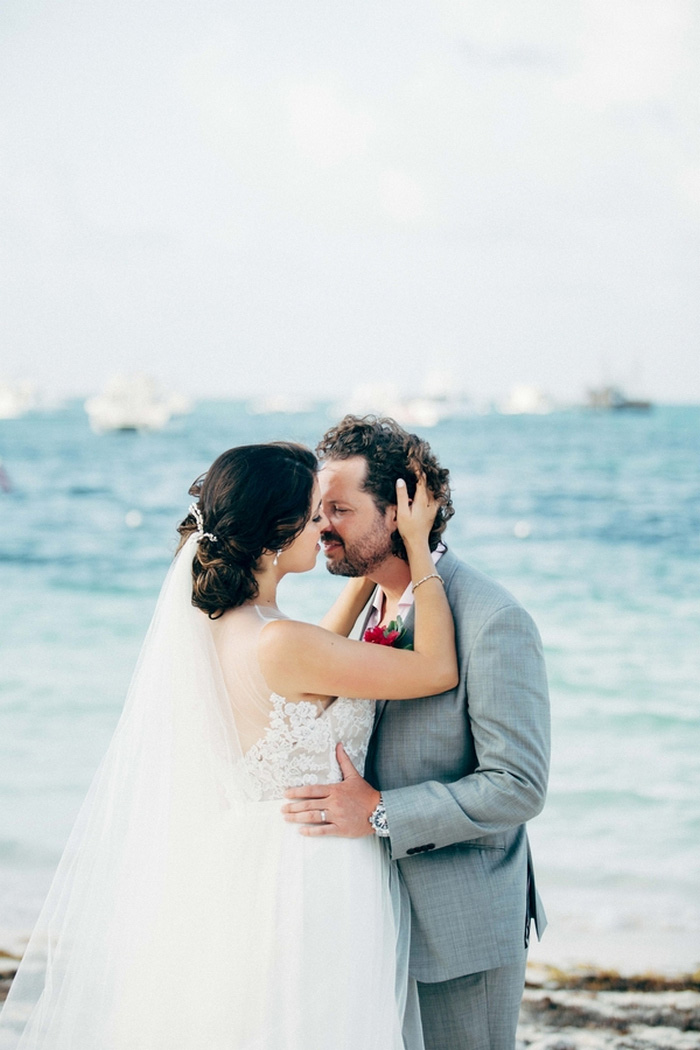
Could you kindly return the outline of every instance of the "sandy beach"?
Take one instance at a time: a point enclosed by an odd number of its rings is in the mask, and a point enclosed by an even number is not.
[[[650,973],[626,977],[616,972],[583,967],[566,971],[541,963],[529,963],[518,1032],[517,1050],[697,1050],[700,1046],[700,972],[671,976]],[[18,963],[18,949],[14,947],[0,951],[0,1003],[5,999]]]
[[[640,975],[624,976],[615,971],[583,968],[565,971],[543,964],[532,963],[528,967],[527,978],[518,1031],[519,1050],[648,1050],[688,1050],[700,1047],[700,972],[675,976],[648,973]]]

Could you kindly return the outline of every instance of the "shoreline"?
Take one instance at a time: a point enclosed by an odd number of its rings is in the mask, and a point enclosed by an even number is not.
[[[653,971],[627,975],[615,970],[582,965],[567,969],[537,961],[528,963],[515,1050],[698,1050],[700,1046],[700,968],[692,973],[665,974]],[[19,963],[19,954],[12,950],[0,950],[0,1004],[4,1001]]]
[[[623,974],[616,970],[584,966],[564,970],[546,963],[530,962],[528,966],[518,1029],[517,1050],[697,1050],[700,1046],[700,968],[692,973],[665,974],[651,970],[635,974]]]
[[[552,908],[550,912],[551,920],[544,933],[542,941],[532,937],[528,957],[528,966],[552,967],[563,973],[594,972],[614,972],[624,977],[632,978],[644,974],[658,974],[665,978],[686,977],[700,971],[700,932],[696,917],[684,928],[678,924],[672,926],[658,917],[653,922],[629,924],[595,923],[587,917],[564,918]]]

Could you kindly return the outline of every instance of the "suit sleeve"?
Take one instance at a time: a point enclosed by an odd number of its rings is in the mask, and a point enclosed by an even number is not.
[[[382,792],[389,824],[392,859],[399,859],[427,848],[440,848],[504,832],[539,814],[544,804],[548,773],[550,740],[548,691],[541,640],[534,622],[522,607],[515,605],[499,609],[482,626],[463,665],[459,688],[467,691],[467,709],[477,762],[473,772],[451,783],[432,781]]]

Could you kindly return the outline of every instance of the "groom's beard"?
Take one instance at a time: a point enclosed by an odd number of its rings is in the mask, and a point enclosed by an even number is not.
[[[342,546],[342,553],[337,551],[332,557],[327,557],[327,569],[331,574],[349,577],[367,576],[393,553],[391,535],[387,532],[383,521],[378,521],[371,531],[353,544],[346,543],[335,533],[328,531],[322,533],[321,540],[338,543]]]

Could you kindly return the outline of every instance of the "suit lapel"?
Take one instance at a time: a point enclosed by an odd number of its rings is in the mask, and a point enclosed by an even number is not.
[[[376,729],[379,722],[384,712],[388,700],[378,700],[376,706],[374,728]],[[410,634],[412,640],[413,632],[413,622],[414,616],[413,607],[412,605],[404,621],[404,625]]]
[[[370,598],[364,618],[362,622],[362,627],[360,633],[360,640],[363,640],[368,623],[373,613],[373,602],[377,589],[376,587]],[[375,710],[375,728],[383,710],[383,706],[386,701],[381,701],[377,703]]]
[[[360,633],[360,640],[362,640],[369,620],[373,612],[373,607],[374,597],[378,588],[376,586],[375,589],[372,593],[368,602],[367,609],[362,622],[362,627]]]
[[[374,596],[376,593],[376,587],[375,590],[370,598],[366,613],[363,620],[360,635],[360,640],[362,640],[370,618],[373,612],[373,606]],[[374,725],[375,729],[383,713],[387,700],[378,700],[376,705]]]
[[[442,555],[436,567],[445,582],[446,589],[453,576],[458,564],[458,561],[448,548]],[[375,732],[381,719],[388,701],[384,700],[378,700],[376,706],[374,726]],[[414,606],[412,605],[406,617],[405,624],[413,639],[414,615]],[[363,624],[362,637],[371,613],[371,608],[365,617]]]

